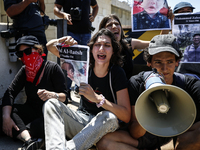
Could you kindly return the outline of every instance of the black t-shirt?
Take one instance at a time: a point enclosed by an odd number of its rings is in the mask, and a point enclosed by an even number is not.
[[[127,44],[129,44],[129,48],[128,45],[126,46],[128,47],[126,47],[122,45],[122,49],[121,54],[123,57],[123,63],[124,63],[122,68],[123,68],[126,74],[127,79],[131,79],[130,78],[133,74],[132,75],[133,71],[133,61],[132,63],[133,52],[131,46],[131,39],[133,38],[128,38],[124,41],[128,43]]]
[[[187,92],[192,98],[193,99],[196,106],[197,112],[197,114],[195,122],[198,121],[200,121],[200,85],[200,80],[197,79],[193,77],[185,75],[185,84],[184,81],[180,80],[180,75],[181,74],[177,73],[173,75],[173,81],[172,85],[178,86],[179,87]],[[137,75],[131,77],[128,84],[128,88],[131,104],[131,105],[135,105],[135,103],[140,94],[145,90],[143,76],[144,72],[142,72]]]
[[[40,14],[40,10],[38,4],[36,3],[30,3],[21,13],[13,17],[12,16],[13,22],[13,27],[19,29],[17,30],[29,31],[29,33],[32,32],[37,32],[38,36],[41,32],[41,35],[43,35],[45,29],[44,28],[43,22],[42,18]],[[11,5],[20,3],[23,0],[4,0],[4,6],[5,12]]]
[[[114,103],[114,100],[111,91],[109,83],[109,72],[105,77],[101,78],[97,77],[92,70],[89,71],[89,76],[88,81],[90,85],[97,94],[101,94],[108,100]],[[121,90],[127,88],[127,82],[126,76],[122,68],[118,66],[113,66],[111,70],[111,78],[113,91],[116,98],[116,92]],[[105,110],[101,107],[99,109],[96,105],[96,103],[94,103],[88,100],[83,96],[81,96],[80,107],[79,105],[79,110],[88,112],[95,115],[101,111]]]
[[[67,27],[68,31],[75,33],[80,33],[84,34],[86,33],[90,33],[90,29],[89,28],[91,27],[91,23],[89,19],[90,10],[90,6],[95,6],[97,4],[96,0],[56,0],[55,3],[55,4],[59,4],[59,5],[63,6],[63,11],[69,14],[70,14],[70,10],[73,6],[73,8],[77,7],[81,8],[82,11],[81,20],[72,20],[73,25],[68,25]]]
[[[32,83],[27,81],[26,79],[25,66],[21,66],[23,67],[19,70],[14,79],[6,91],[3,98],[2,102],[2,106],[8,105],[12,106],[15,98],[21,90],[25,87],[25,91],[27,98],[27,99],[26,103],[30,104],[31,107],[39,111],[42,111],[42,106],[44,102],[38,97],[37,93],[38,89],[45,89],[49,91],[53,91],[59,93],[61,92],[67,94],[67,91],[65,83],[65,78],[63,73],[62,70],[59,65],[53,62],[49,61],[47,61],[46,64],[44,71],[44,73],[39,84],[36,86]]]

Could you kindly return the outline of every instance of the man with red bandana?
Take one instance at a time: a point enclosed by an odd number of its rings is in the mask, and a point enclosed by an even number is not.
[[[170,27],[168,18],[164,15],[160,13],[160,11],[163,7],[165,3],[165,0],[143,0],[142,4],[140,5],[143,7],[144,11],[138,13],[133,15],[133,24],[134,30],[146,29],[159,28],[168,28]]]
[[[19,71],[10,85],[6,91],[2,100],[2,107],[0,113],[2,112],[0,119],[0,133],[2,131],[8,136],[19,139],[25,142],[23,146],[22,145],[22,150],[29,150],[41,148],[42,143],[43,143],[41,139],[33,139],[36,138],[44,138],[44,129],[43,124],[44,124],[42,111],[42,107],[45,101],[49,99],[57,99],[62,102],[65,102],[67,92],[66,88],[64,75],[59,65],[53,62],[49,61],[44,61],[42,57],[43,49],[39,42],[37,38],[33,36],[24,36],[18,39],[16,49],[16,54],[22,61],[24,65]],[[24,87],[27,98],[26,102],[23,104],[15,104],[14,101],[16,97]]]

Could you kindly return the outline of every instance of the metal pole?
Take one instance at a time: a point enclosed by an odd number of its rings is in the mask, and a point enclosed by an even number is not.
[[[67,20],[63,19],[58,19],[57,22],[57,38],[60,38],[64,36],[67,36]],[[60,64],[60,60],[61,59],[57,58],[57,63]]]

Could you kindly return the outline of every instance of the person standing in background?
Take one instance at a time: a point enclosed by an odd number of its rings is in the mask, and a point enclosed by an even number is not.
[[[96,0],[56,0],[55,3],[54,9],[54,13],[57,17],[68,20],[67,21],[68,26],[67,29],[67,34],[72,37],[81,45],[87,45],[91,38],[91,30],[92,26],[91,24],[94,20],[98,12],[98,8],[99,8]],[[92,8],[92,13],[90,13],[90,5]],[[63,7],[63,13],[61,10]]]
[[[58,17],[64,19],[68,20],[67,21],[68,26],[67,27],[67,35],[72,37],[73,38],[81,45],[87,45],[91,38],[92,24],[98,12],[98,8],[99,8],[96,0],[57,0],[55,1],[54,10],[54,14]],[[66,77],[67,79],[67,87],[70,91],[71,89],[72,80],[69,79],[71,78]],[[70,94],[68,97],[70,102],[72,100]],[[92,8],[92,13],[90,13],[90,5]],[[63,7],[63,13],[61,10]]]
[[[44,52],[46,55],[46,56],[42,57],[46,60],[47,59],[47,55],[48,52],[46,48],[46,44],[47,42],[45,32],[45,28],[44,26],[42,17],[40,13],[43,12],[45,12],[45,7],[44,0],[4,0],[4,8],[7,14],[13,21],[13,27],[17,32],[16,40],[22,36],[27,35],[31,35],[35,36],[44,47]]]

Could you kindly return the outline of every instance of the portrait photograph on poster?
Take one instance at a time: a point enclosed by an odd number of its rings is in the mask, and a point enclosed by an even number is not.
[[[169,20],[167,16],[169,9],[168,11],[168,7],[167,0],[133,0],[132,11],[132,32],[142,31],[159,30],[170,30],[171,28],[171,23],[170,18]]]
[[[81,82],[86,83],[88,83],[88,79],[89,61],[89,52],[90,48],[88,46],[80,45],[74,45],[70,47],[66,45],[64,45],[60,43],[60,44],[57,45],[58,51],[59,49],[60,59],[60,64],[63,71],[66,71],[67,76],[73,81],[74,81],[76,85],[80,86],[80,84]]]
[[[173,25],[172,34],[177,37],[177,41],[179,45],[179,47],[183,55],[181,62],[186,62],[184,63],[190,62],[194,62],[192,63],[198,62],[199,64],[200,60],[200,14],[198,13],[185,13],[183,14],[176,14],[172,23]]]

